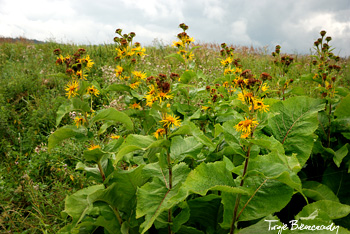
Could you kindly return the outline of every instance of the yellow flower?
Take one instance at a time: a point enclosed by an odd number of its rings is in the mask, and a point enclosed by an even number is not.
[[[77,92],[79,88],[79,87],[78,83],[76,81],[72,81],[68,83],[65,90],[67,91],[66,96],[67,94],[68,98],[73,97],[79,94]]]
[[[102,148],[98,145],[91,144],[89,148],[87,149],[89,150],[93,150],[98,148]]]
[[[189,44],[195,41],[193,37],[187,37],[186,39],[186,43]]]
[[[193,59],[194,55],[192,52],[188,52],[190,53],[187,53],[183,55],[184,59],[191,60]]]
[[[262,91],[264,92],[268,90],[269,89],[269,85],[268,87],[266,83],[265,82],[261,88]]]
[[[143,79],[141,80],[145,80],[147,76],[146,77],[146,73],[143,73],[139,71],[133,71],[132,73],[138,80]]]
[[[263,102],[263,100],[259,100],[255,99],[254,102],[254,110],[258,110],[262,112],[266,112],[269,111],[269,105],[265,105]],[[249,109],[250,111],[252,108],[252,104]]]
[[[224,75],[231,74],[234,72],[234,69],[228,68],[227,67],[224,71]]]
[[[242,132],[241,138],[245,138],[249,136],[254,128],[259,124],[257,120],[256,122],[253,117],[253,119],[247,119],[245,116],[245,120],[241,121],[236,125],[234,126],[236,130]]]
[[[238,72],[239,74],[242,73],[242,69],[237,67],[236,67],[235,71],[236,75]]]
[[[223,87],[228,88],[229,86],[229,82],[225,81],[223,84]]]
[[[202,106],[202,110],[206,110],[205,111],[211,108],[207,106]]]
[[[135,52],[136,50],[136,55],[140,56],[141,57],[145,56],[146,54],[145,55],[146,49],[145,48],[141,48],[141,46],[134,48]]]
[[[161,136],[162,136],[166,134],[166,129],[162,128],[160,128],[156,130],[157,131],[153,133],[156,138],[158,139],[160,135]]]
[[[130,85],[131,88],[134,89],[138,88],[141,83],[137,81],[138,82],[135,82],[131,84]]]
[[[180,48],[178,47],[183,47],[183,44],[181,40],[177,41],[173,41],[173,42],[172,46],[175,47]]]
[[[141,109],[141,108],[140,104],[135,102],[136,103],[130,104],[129,108],[130,107],[132,109]]]
[[[170,89],[167,93],[161,92],[159,93],[157,97],[158,97],[160,104],[163,100],[168,99],[172,99],[173,97],[170,93],[169,95]]]
[[[97,97],[99,95],[99,91],[100,90],[96,89],[93,85],[87,88],[87,94],[94,95]]]
[[[86,80],[88,79],[86,77],[88,76],[84,74],[84,76],[82,70],[81,70],[76,72],[76,75],[79,79]]]
[[[113,139],[119,139],[121,137],[118,135],[111,135],[110,138]]]
[[[116,77],[122,76],[121,75],[123,71],[123,67],[122,67],[118,65],[117,66],[115,70],[116,74]]]
[[[88,69],[89,69],[93,66],[94,62],[93,63],[89,55],[86,55],[86,57],[78,60],[79,64],[80,63]]]
[[[243,104],[250,104],[254,101],[254,97],[253,93],[249,92],[244,93],[244,92],[242,93],[238,93],[238,98],[241,102],[242,101]]]
[[[75,117],[74,121],[77,127],[77,128],[81,125],[85,123],[85,119],[81,116],[76,116],[78,117]]]
[[[163,123],[163,127],[166,128],[174,127],[175,126],[177,127],[181,125],[181,123],[179,119],[181,117],[176,116],[168,115],[170,114],[166,114],[162,117],[164,118],[159,122],[162,123]]]
[[[220,62],[223,66],[227,66],[227,65],[232,63],[233,61],[234,60],[230,57],[228,57],[224,60],[221,60]]]

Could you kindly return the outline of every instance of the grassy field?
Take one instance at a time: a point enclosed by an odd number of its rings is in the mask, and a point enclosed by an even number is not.
[[[64,198],[84,188],[108,182],[95,179],[85,170],[76,170],[78,163],[89,164],[85,151],[91,144],[100,145],[106,152],[111,143],[107,140],[115,133],[125,139],[133,135],[162,138],[170,141],[170,132],[176,132],[170,125],[176,128],[177,120],[193,124],[199,128],[194,138],[185,138],[192,135],[187,131],[183,139],[178,136],[172,143],[182,140],[202,145],[202,149],[189,150],[187,156],[176,161],[162,162],[174,166],[187,164],[192,171],[202,162],[212,163],[230,159],[234,166],[245,165],[244,157],[237,157],[233,145],[241,145],[245,155],[250,150],[255,156],[269,152],[261,142],[253,141],[256,146],[250,146],[243,140],[253,138],[253,133],[242,130],[241,139],[234,131],[239,132],[239,120],[248,119],[253,121],[259,118],[275,118],[277,112],[282,112],[273,103],[286,101],[299,97],[309,97],[325,101],[326,111],[322,108],[317,110],[320,124],[316,123],[311,133],[315,143],[311,143],[312,150],[294,174],[300,177],[305,194],[312,201],[323,200],[307,192],[314,187],[304,181],[316,181],[333,193],[339,203],[350,206],[349,193],[345,187],[350,184],[348,144],[349,131],[342,132],[337,127],[327,130],[336,119],[349,112],[336,107],[346,105],[345,99],[350,92],[350,58],[332,58],[328,65],[337,65],[340,70],[316,67],[324,60],[315,51],[315,55],[288,55],[283,53],[283,48],[278,49],[273,56],[263,48],[252,48],[227,45],[189,43],[185,54],[193,47],[192,54],[181,60],[179,48],[155,41],[153,45],[145,47],[145,56],[140,56],[132,69],[143,73],[148,77],[161,78],[163,74],[169,83],[173,94],[172,100],[164,99],[175,119],[162,119],[156,112],[165,114],[163,104],[147,106],[148,84],[145,78],[137,89],[125,88],[137,83],[116,76],[117,65],[123,64],[116,59],[118,44],[81,46],[51,42],[36,44],[22,40],[14,43],[4,41],[0,45],[0,191],[0,233],[53,233],[76,220],[69,212],[61,213],[65,208]],[[97,123],[89,129],[94,135],[85,140],[64,139],[48,150],[48,139],[58,129],[70,125],[79,125],[74,118],[76,113],[69,111],[57,122],[58,112],[61,106],[67,103],[67,85],[71,78],[66,71],[68,66],[57,64],[58,55],[52,52],[59,47],[63,56],[72,55],[83,47],[94,63],[88,71],[87,86],[98,88],[99,95],[83,97],[83,93],[76,95],[97,113],[111,107],[127,115],[133,121],[133,130],[125,130],[122,125],[107,128],[103,134],[97,133],[103,124]],[[238,79],[249,73],[246,84],[251,77],[252,87],[257,80],[263,80],[268,88],[260,97],[267,101],[263,105],[269,105],[273,115],[262,117],[258,114],[253,119],[249,100],[244,108],[239,100],[239,84],[234,88],[231,80]],[[281,221],[297,214],[304,206],[293,212],[293,205],[304,199],[299,195],[290,195],[289,202],[270,214],[278,214]],[[158,162],[158,160],[140,161],[136,156],[148,153],[136,151],[132,159],[130,154],[125,154],[124,159],[114,164],[114,170]],[[332,187],[333,180],[327,180],[324,175],[340,172],[344,183],[336,187]],[[185,229],[209,230],[191,220],[192,216],[178,233],[186,233]],[[270,122],[270,128],[257,130],[255,140],[264,135],[278,139]],[[333,221],[345,229],[350,225],[349,211],[345,216]],[[148,121],[153,125],[166,120],[170,121],[168,127],[160,128],[143,124]],[[154,233],[156,229],[168,231],[167,227],[158,222],[149,229],[149,233]],[[248,218],[237,227],[242,230],[255,224]],[[320,83],[315,82],[315,74],[322,74],[322,68],[328,77],[320,78]],[[224,73],[226,68],[237,69],[233,78]],[[189,207],[194,209],[195,204],[190,201],[199,193],[187,198]],[[130,221],[130,234],[140,226]],[[178,202],[173,208],[173,218],[179,214]],[[285,152],[289,155],[302,153],[285,148]],[[226,122],[238,126],[226,131]],[[227,233],[229,228],[225,226],[216,233]],[[226,67],[223,61],[229,57],[233,58]],[[98,228],[86,233],[104,233]],[[234,48],[231,54],[226,54],[225,48]],[[111,153],[112,158],[120,152],[119,148]],[[215,144],[213,151],[206,139]],[[316,190],[321,197],[327,192]],[[175,146],[168,148],[175,153]],[[218,197],[222,191],[214,192]],[[302,144],[301,140],[294,144]]]

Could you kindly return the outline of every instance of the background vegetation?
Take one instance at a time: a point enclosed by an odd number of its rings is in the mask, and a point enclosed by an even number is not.
[[[85,162],[83,154],[89,143],[70,139],[48,152],[47,147],[49,137],[57,128],[56,124],[57,112],[60,106],[66,102],[65,89],[68,80],[63,68],[55,64],[57,56],[52,52],[59,47],[66,54],[73,54],[81,47],[85,48],[95,64],[91,69],[89,77],[105,87],[120,82],[116,77],[115,45],[83,46],[50,42],[37,44],[24,40],[11,42],[4,40],[0,45],[0,187],[0,229],[2,233],[54,233],[69,223],[71,219],[61,215],[65,197],[81,189],[98,183],[88,178],[86,172],[75,169],[78,162]],[[308,55],[291,55],[293,62],[286,73],[289,80],[293,80],[288,89],[283,89],[286,80],[277,79],[276,57],[272,56],[265,48],[235,47],[235,55],[243,69],[250,69],[253,74],[269,73],[273,76],[269,88],[274,91],[269,97],[280,100],[302,95],[313,97],[320,95],[317,86],[306,77],[313,69],[314,56]],[[348,172],[348,165],[340,162],[348,162],[349,154],[343,155],[338,164],[326,164],[327,160],[320,160],[315,155],[324,154],[322,145],[313,149],[313,156],[300,174],[302,180],[310,179],[326,183],[323,172],[327,171],[328,185],[343,204],[350,205],[350,191],[342,188],[350,186],[350,176]],[[223,71],[221,64],[220,45],[201,43],[192,46],[201,46],[194,50],[194,65],[192,69],[197,75],[195,80],[191,81],[194,86],[198,88],[220,84]],[[164,59],[171,54],[176,53],[176,48],[155,41],[152,46],[146,47],[146,56],[137,64],[137,68],[145,72],[148,76],[162,74],[183,73],[185,67],[175,59]],[[340,58],[338,63],[341,69],[337,77],[340,94],[345,97],[349,92],[350,82],[350,58]],[[115,92],[102,99],[96,105],[113,107],[121,111],[128,110],[128,103],[123,92]],[[194,112],[204,106],[203,99],[197,98],[193,103]],[[344,227],[350,227],[350,219],[348,215],[337,223]],[[295,214],[298,207],[288,206],[280,212]],[[63,117],[61,125],[68,124],[72,121],[68,115]],[[304,202],[300,196],[293,196],[293,203]],[[332,136],[332,144],[341,138],[335,132]],[[343,184],[336,186],[335,181],[342,177]],[[340,148],[332,147],[335,151]]]

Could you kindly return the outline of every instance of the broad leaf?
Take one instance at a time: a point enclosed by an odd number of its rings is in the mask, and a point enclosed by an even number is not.
[[[170,153],[172,160],[175,160],[175,162],[181,162],[185,157],[189,156],[195,159],[196,159],[203,146],[203,144],[199,142],[193,137],[189,137],[183,138],[180,136],[176,136],[171,139]]]
[[[329,187],[318,182],[314,181],[307,181],[303,183],[303,190],[302,190],[305,195],[306,196],[316,201],[321,200],[330,200],[332,201],[339,202],[339,200],[338,198]]]
[[[267,131],[271,134],[279,141],[283,144],[286,155],[290,156],[295,153],[298,160],[301,166],[305,164],[311,153],[314,141],[313,133],[318,128],[318,121],[317,117],[318,111],[324,109],[324,105],[321,100],[314,99],[307,97],[292,97],[285,101],[281,101],[271,106],[271,112],[280,113],[269,120]]]
[[[126,127],[128,130],[132,130],[133,128],[133,124],[129,116],[128,117],[125,113],[115,110],[117,109],[111,108],[107,109],[105,109],[98,112],[96,114],[93,118],[90,124],[92,124],[98,121],[114,121],[115,124],[119,122],[124,123]]]
[[[74,137],[77,138],[83,138],[86,136],[87,130],[85,127],[81,126],[78,128],[75,126],[68,125],[66,126],[65,126],[56,130],[55,132],[51,134],[48,140],[48,149],[49,151],[64,140],[67,139]]]
[[[170,209],[183,200],[182,198],[178,199],[172,199],[178,192],[178,191],[181,186],[181,180],[176,180],[176,178],[181,177],[186,177],[190,170],[186,164],[181,163],[174,166],[173,169],[173,174],[174,180],[173,186],[170,190],[168,181],[164,178],[160,179],[157,177],[153,178],[153,181],[146,184],[137,190],[137,201],[136,218],[139,218],[145,216],[145,220],[140,227],[140,231],[142,234],[146,232],[152,225],[157,218],[161,213]]]

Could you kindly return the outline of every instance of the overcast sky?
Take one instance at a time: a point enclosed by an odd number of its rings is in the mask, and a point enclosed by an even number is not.
[[[335,47],[334,53],[343,56],[350,56],[350,0],[208,0],[0,0],[0,36],[7,37],[23,36],[30,39],[46,40],[53,40],[58,42],[80,44],[95,44],[112,43],[117,28],[123,29],[123,33],[136,32],[136,41],[148,46],[156,38],[165,44],[169,44],[176,39],[176,35],[182,30],[177,27],[181,22],[189,26],[188,34],[198,42],[210,42],[259,47],[267,46],[270,53],[276,45],[280,43],[282,52],[289,53],[309,53],[321,30],[327,30],[327,35],[333,38],[330,45]]]

